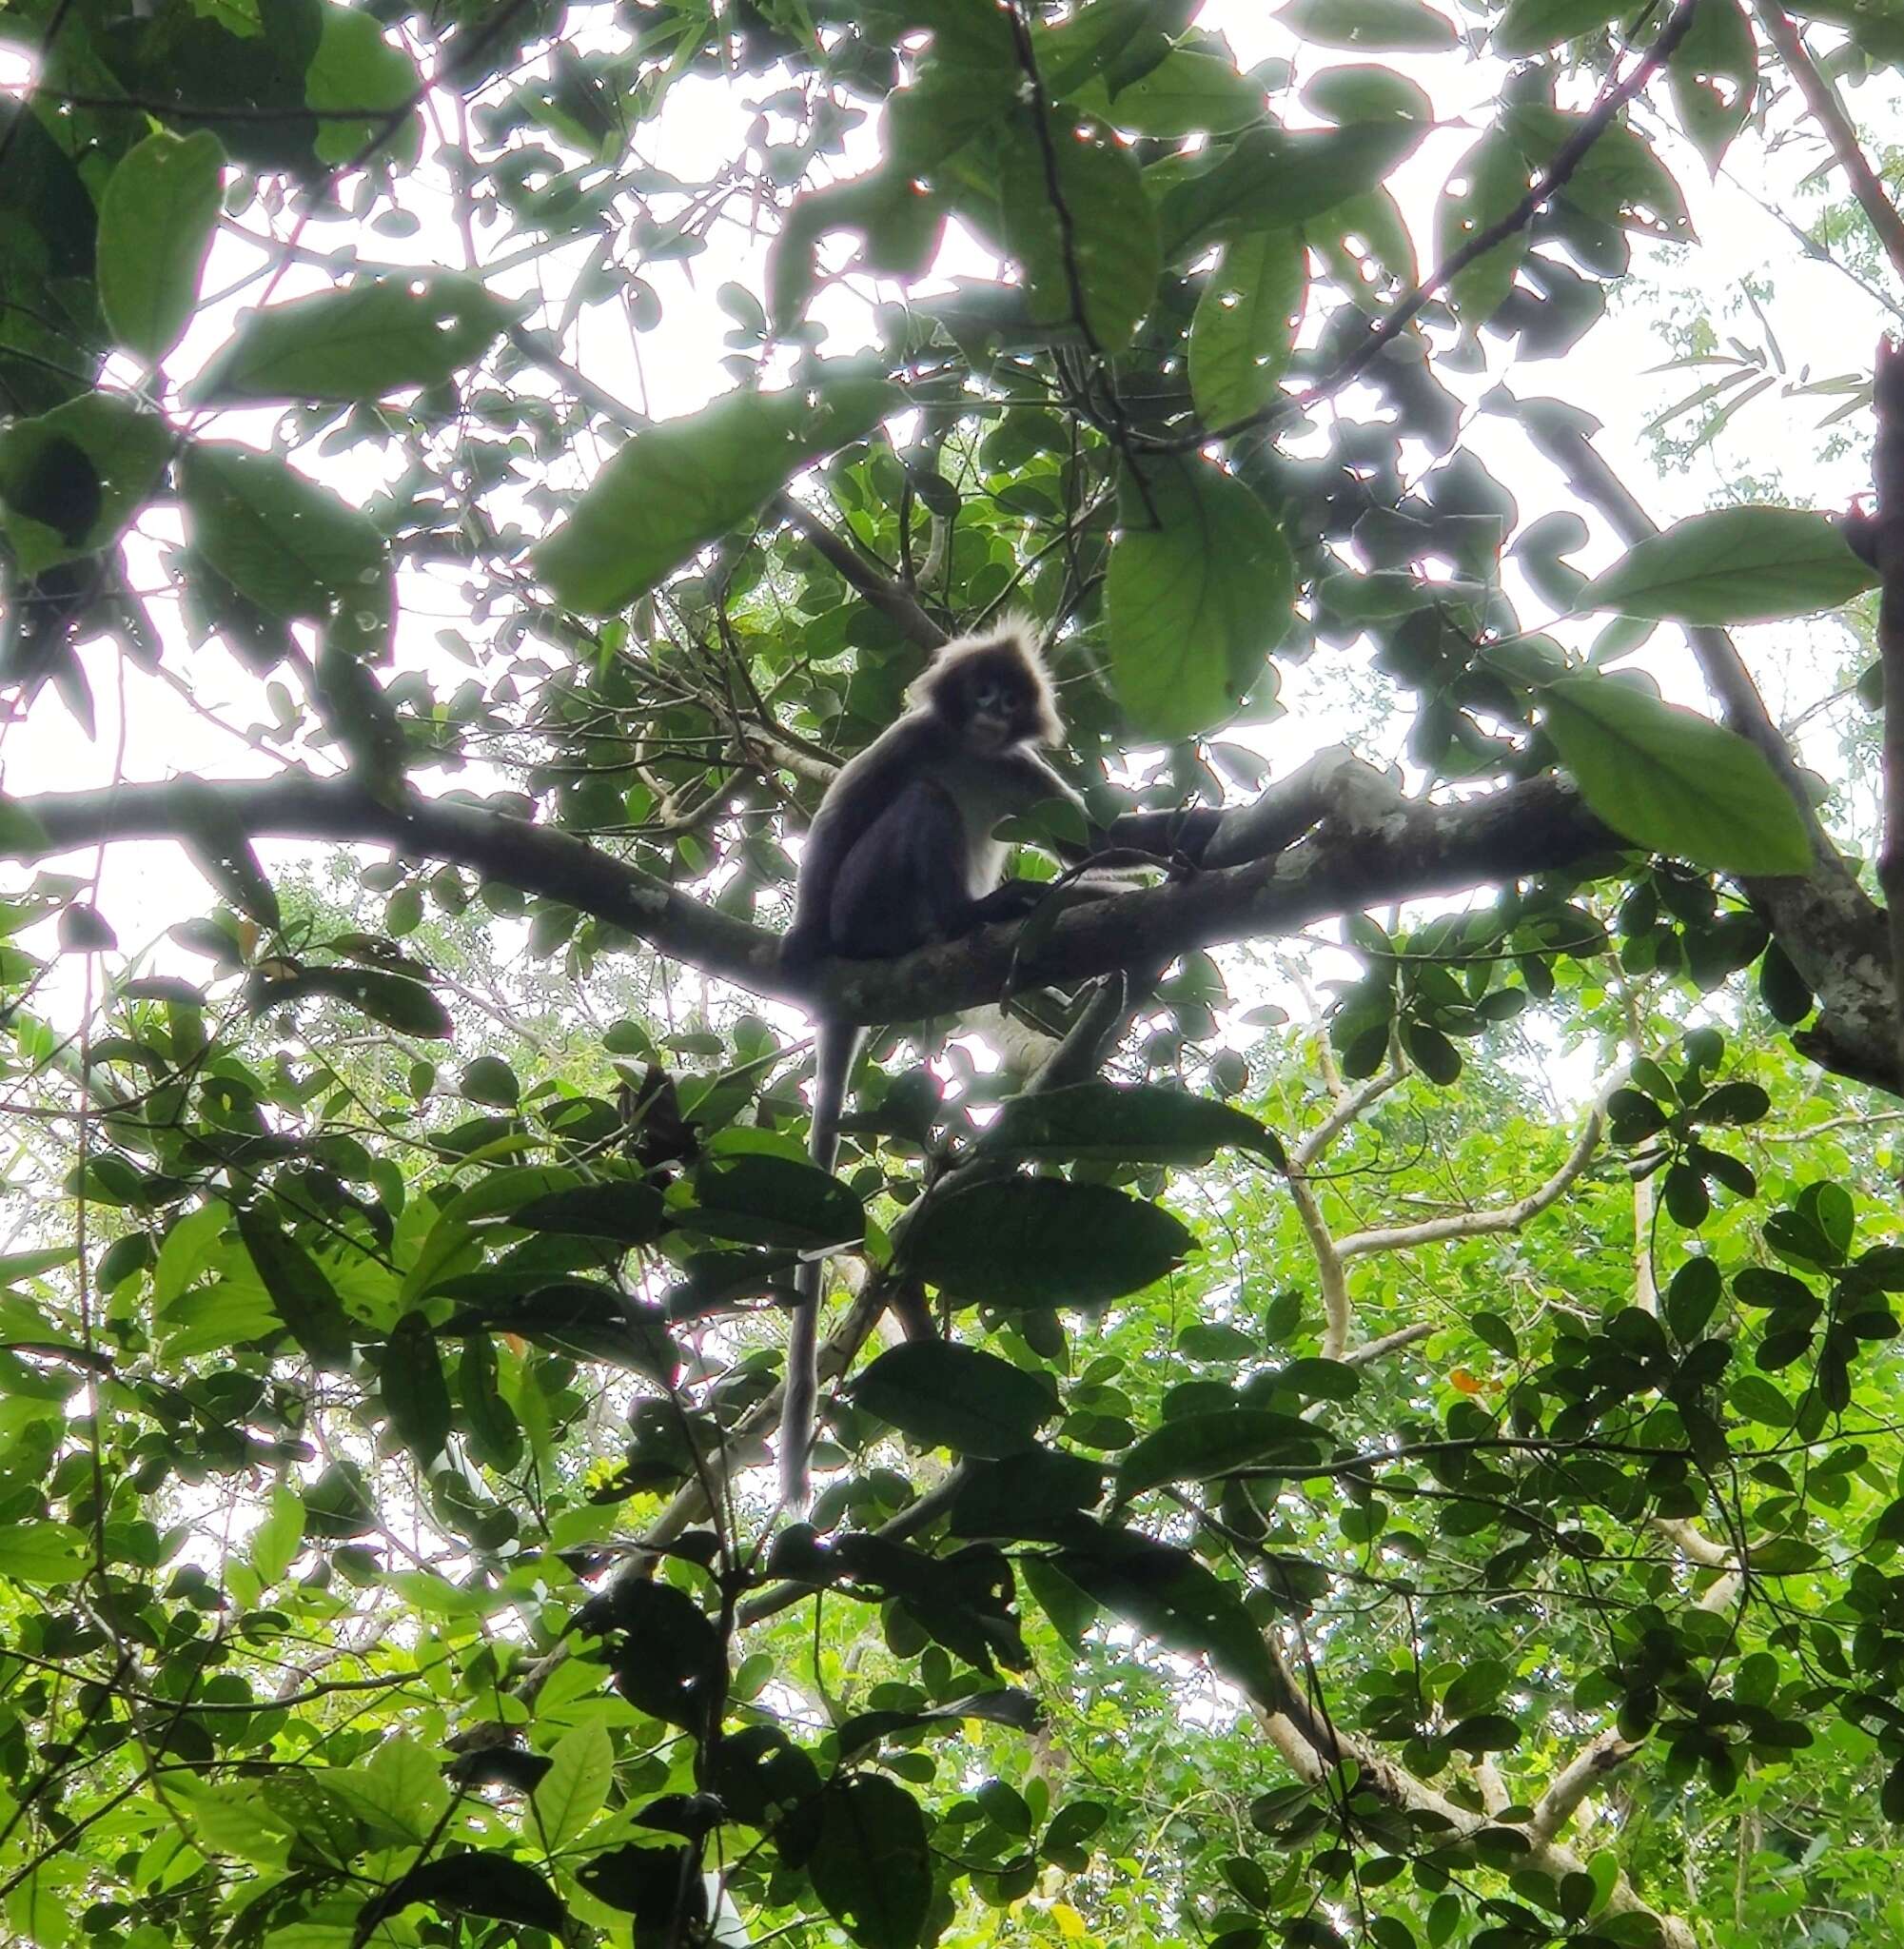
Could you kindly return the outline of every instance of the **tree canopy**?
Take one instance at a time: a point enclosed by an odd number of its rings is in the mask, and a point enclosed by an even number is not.
[[[1904,315],[1898,153],[1860,140],[1904,64],[1904,14],[1889,0],[1294,0],[1267,17],[1220,0],[10,0],[0,14],[0,1099],[10,1141],[0,1286],[0,1936],[50,1948],[827,1942],[1720,1948],[1904,1937],[1904,1520],[1894,1128],[1904,1078],[1904,353],[1816,376],[1694,219],[1714,182],[1743,168],[1803,258]],[[1049,894],[1027,919],[881,962],[782,962],[800,835],[836,768],[893,720],[935,649],[1019,611],[1042,638],[1115,892],[1054,863],[1088,836],[1062,805],[1007,832]],[[1788,505],[1776,467],[1718,466],[1710,506],[1661,523],[1600,439],[1605,335],[1684,274],[1706,295],[1663,336],[1698,388],[1650,423],[1662,459],[1710,454],[1772,389],[1872,453],[1867,505]],[[770,1458],[795,1269],[830,1260],[815,1506],[776,1508]],[[836,1173],[806,1161],[807,1014],[871,1025]],[[1811,628],[1838,660],[1781,719],[1754,677],[1759,648]],[[1223,808],[1210,848],[1175,815]]]

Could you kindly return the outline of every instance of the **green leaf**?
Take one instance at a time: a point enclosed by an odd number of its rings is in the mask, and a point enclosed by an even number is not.
[[[777,1155],[740,1153],[705,1156],[693,1174],[689,1200],[686,1186],[677,1187],[668,1203],[676,1224],[682,1230],[739,1242],[814,1250],[857,1244],[865,1234],[863,1203],[847,1186],[814,1166]]]
[[[1624,683],[1606,679],[1562,679],[1539,691],[1546,728],[1595,814],[1634,843],[1711,869],[1744,875],[1790,875],[1807,872],[1812,856],[1805,824],[1787,789],[1758,749],[1727,729]]]
[[[1178,184],[1166,194],[1160,208],[1166,256],[1168,262],[1204,247],[1218,237],[1263,228],[1289,229],[1373,188],[1421,142],[1428,125],[1392,116],[1320,130],[1251,129],[1237,140],[1215,166]]]
[[[588,1825],[604,1804],[613,1777],[614,1747],[605,1724],[599,1719],[590,1719],[570,1731],[552,1748],[550,1768],[534,1790],[532,1804],[536,1831],[544,1847],[553,1854],[574,1841]]]
[[[1157,221],[1133,157],[1103,125],[1061,111],[1050,118],[1042,134],[1029,117],[1016,118],[1001,149],[999,162],[1007,246],[1024,270],[1031,321],[1046,327],[1082,325],[1095,346],[1109,353],[1124,349],[1155,297],[1163,258]]]
[[[429,988],[410,975],[341,964],[304,966],[294,973],[260,982],[252,993],[253,1007],[261,1011],[316,995],[340,1001],[402,1033],[434,1038],[448,1038],[453,1026],[445,1008]]]
[[[92,1565],[92,1545],[80,1530],[62,1522],[18,1521],[0,1526],[0,1576],[24,1584],[58,1585],[77,1582]]]
[[[381,1397],[394,1427],[419,1462],[427,1467],[442,1452],[453,1423],[451,1403],[434,1331],[422,1312],[410,1311],[399,1320],[377,1355]]]
[[[1079,1533],[1095,1532],[1086,1543],[1058,1551],[1048,1564],[1092,1599],[1173,1652],[1208,1658],[1215,1668],[1257,1702],[1278,1696],[1277,1676],[1260,1631],[1246,1610],[1240,1592],[1187,1552],[1129,1532],[1105,1529],[1078,1518]]]
[[[459,1093],[470,1101],[505,1109],[514,1109],[520,1100],[520,1087],[513,1070],[507,1062],[493,1054],[475,1057],[463,1070],[459,1084]]]
[[[1491,130],[1471,148],[1449,177],[1437,206],[1437,254],[1443,261],[1511,212],[1528,189],[1529,172],[1518,146],[1498,130]],[[1465,326],[1478,329],[1505,301],[1529,246],[1523,226],[1462,269],[1453,280],[1450,294]]]
[[[299,1553],[304,1536],[305,1511],[302,1497],[282,1483],[272,1487],[266,1514],[252,1532],[250,1543],[250,1561],[262,1584],[267,1588],[281,1581]]]
[[[1437,52],[1456,48],[1459,39],[1453,23],[1422,0],[1294,0],[1277,10],[1277,17],[1301,38],[1322,46],[1353,50]]]
[[[1124,1455],[1117,1469],[1117,1493],[1121,1502],[1172,1482],[1201,1482],[1271,1461],[1290,1465],[1313,1465],[1329,1440],[1325,1432],[1298,1417],[1262,1409],[1228,1408],[1173,1418],[1136,1444]]]
[[[21,573],[34,576],[55,563],[108,547],[137,514],[157,482],[171,454],[173,435],[164,422],[116,394],[92,391],[35,419],[12,421],[0,433],[0,503],[4,503],[4,529]]]
[[[1307,252],[1295,231],[1266,228],[1237,235],[1225,247],[1220,266],[1208,276],[1192,319],[1188,348],[1192,396],[1204,425],[1218,428],[1248,417],[1276,398],[1307,299]]]
[[[1180,48],[1109,97],[1105,118],[1117,127],[1145,136],[1170,139],[1200,132],[1231,133],[1264,118],[1266,95],[1260,83],[1239,72],[1228,60],[1189,48]]]
[[[1626,615],[1693,624],[1730,624],[1801,617],[1838,607],[1876,582],[1876,572],[1855,554],[1837,528],[1821,513],[1787,507],[1744,505],[1694,516],[1637,544],[1580,593],[1578,609],[1616,609]]]
[[[907,1271],[958,1301],[1007,1307],[1091,1307],[1140,1289],[1171,1270],[1196,1244],[1189,1230],[1170,1212],[1104,1186],[1050,1178],[1014,1177],[978,1184],[927,1201],[905,1231],[901,1254]]]
[[[776,393],[736,392],[691,415],[640,430],[615,454],[565,521],[530,553],[534,570],[559,602],[588,614],[609,614],[625,607],[715,540],[747,518],[811,460],[858,439],[899,404],[900,396],[887,382],[848,362],[819,366],[804,383]]]
[[[881,1353],[853,1383],[854,1405],[892,1425],[922,1447],[945,1447],[961,1455],[998,1459],[1030,1447],[1039,1427],[1058,1412],[1058,1404],[1049,1381],[985,1351],[934,1338],[909,1342]]]
[[[893,1782],[874,1773],[852,1774],[831,1781],[820,1798],[819,1839],[806,1865],[816,1896],[859,1949],[915,1949],[923,1933],[932,1895],[932,1872],[924,1820],[914,1799]]]
[[[341,1373],[349,1366],[352,1328],[331,1285],[311,1255],[285,1231],[268,1210],[256,1205],[236,1213],[237,1229],[277,1314],[316,1368]]]
[[[979,1149],[990,1153],[1031,1158],[1196,1165],[1207,1163],[1220,1147],[1232,1147],[1263,1155],[1280,1168],[1285,1161],[1281,1142],[1260,1121],[1228,1104],[1167,1085],[1122,1086],[1094,1081],[1010,1098],[982,1136]]]
[[[1668,1287],[1664,1308],[1666,1321],[1681,1346],[1690,1346],[1701,1333],[1722,1296],[1722,1279],[1716,1262],[1706,1256],[1695,1256],[1686,1260],[1676,1271]]]
[[[313,147],[320,162],[337,166],[354,161],[373,140],[383,136],[383,152],[413,160],[419,148],[418,116],[413,110],[394,128],[385,115],[372,119],[331,118],[337,110],[361,108],[392,114],[418,100],[422,90],[419,73],[407,55],[384,39],[379,19],[366,10],[327,4],[322,9],[320,39],[304,69],[304,89],[306,107],[333,113],[319,124]]]
[[[1758,52],[1751,23],[1739,0],[1701,0],[1686,36],[1675,49],[1668,62],[1669,83],[1682,128],[1716,174],[1728,148],[1751,114],[1757,90]]]
[[[1231,717],[1261,676],[1266,657],[1285,638],[1293,620],[1294,565],[1288,542],[1265,505],[1247,485],[1205,459],[1145,463],[1142,493],[1128,473],[1123,486],[1122,525],[1112,544],[1106,595],[1112,679],[1119,702],[1138,738],[1167,740],[1196,735]]]
[[[1620,13],[1619,0],[1511,0],[1494,26],[1490,48],[1496,55],[1511,59],[1529,55],[1597,30]]]
[[[358,1939],[374,1939],[379,1924],[413,1902],[428,1902],[443,1913],[471,1915],[541,1930],[559,1939],[567,1933],[568,1918],[560,1900],[546,1881],[524,1862],[499,1851],[460,1849],[425,1860],[362,1906],[358,1918]]]
[[[253,401],[366,401],[439,384],[481,355],[510,322],[511,309],[472,279],[459,274],[436,273],[410,279],[367,279],[350,285],[242,314],[236,334],[212,359],[188,391],[195,404],[225,404]]]
[[[219,573],[244,595],[272,615],[324,622],[344,602],[364,602],[388,576],[383,539],[365,517],[330,491],[302,477],[278,457],[233,446],[199,442],[187,449],[179,470],[190,541]]]
[[[206,129],[184,137],[160,128],[128,150],[115,166],[101,197],[98,247],[98,289],[102,309],[117,342],[155,365],[176,343],[196,304],[202,272],[222,209],[225,152],[217,137]]]

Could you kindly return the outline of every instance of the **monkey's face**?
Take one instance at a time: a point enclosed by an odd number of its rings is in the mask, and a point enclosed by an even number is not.
[[[956,672],[956,711],[964,721],[967,740],[972,749],[991,754],[1040,738],[1044,723],[1040,694],[1016,655],[1005,651],[993,656],[977,656]]]

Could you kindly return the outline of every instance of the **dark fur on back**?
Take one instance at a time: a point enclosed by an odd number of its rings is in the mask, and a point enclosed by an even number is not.
[[[910,701],[955,723],[968,722],[975,711],[972,699],[983,685],[992,686],[1009,711],[1017,741],[1052,746],[1062,743],[1063,730],[1057,714],[1054,690],[1038,649],[1034,627],[1027,617],[1010,613],[986,636],[958,639],[943,647],[926,672],[912,686]]]

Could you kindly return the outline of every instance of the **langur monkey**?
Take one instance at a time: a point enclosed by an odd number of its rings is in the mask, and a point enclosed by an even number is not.
[[[1029,619],[1011,614],[985,633],[946,643],[909,693],[910,710],[835,775],[813,821],[800,863],[794,921],[782,952],[788,960],[895,957],[932,941],[953,938],[986,922],[1026,915],[1048,889],[1036,881],[998,879],[1008,848],[991,836],[999,820],[1046,799],[1062,798],[1084,810],[1081,797],[1037,752],[1063,740],[1053,692]],[[818,1314],[825,1262],[818,1256],[800,1268],[789,1343],[779,1447],[782,1501],[796,1513],[805,1507],[817,1403]],[[814,1163],[829,1172],[834,1164],[845,1089],[865,1032],[821,1015],[817,1027],[810,1151]]]

